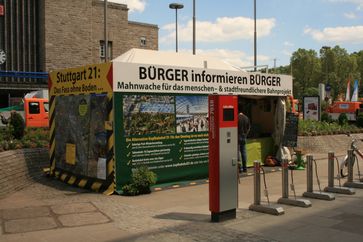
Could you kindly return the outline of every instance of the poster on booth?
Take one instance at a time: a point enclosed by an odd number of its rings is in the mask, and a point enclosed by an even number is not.
[[[292,80],[290,76],[281,75],[248,73],[239,71],[230,71],[157,65],[113,62],[113,79],[115,111],[116,180],[117,190],[121,189],[122,185],[130,181],[133,170],[141,166],[146,166],[157,174],[158,183],[205,178],[208,174],[208,94],[246,95],[265,96],[284,96],[292,94]]]
[[[104,63],[102,64],[98,64],[82,66],[82,67],[57,70],[50,73],[49,89],[50,93],[49,94],[50,96],[71,95],[82,95],[94,93],[103,93],[112,92],[112,63]]]
[[[127,182],[131,175],[132,170],[141,166],[145,166],[156,173],[158,178],[158,183],[176,180],[194,179],[207,176],[208,158],[208,96],[204,95],[164,95],[142,94],[115,94],[115,102],[123,105],[115,108],[115,112],[116,118],[115,122],[116,132],[116,153],[117,167],[122,166],[117,170],[118,176],[117,182],[121,184]]]
[[[320,119],[320,97],[318,96],[304,96],[303,99],[303,116],[304,120],[314,120],[319,121]]]
[[[107,153],[107,132],[105,127],[109,117],[109,107],[112,100],[112,66],[110,63],[102,64],[89,65],[77,68],[73,68],[54,71],[50,73],[50,95],[53,100],[51,110],[51,125],[54,138],[55,148],[50,152],[54,152],[55,166],[58,169],[87,177],[102,179],[106,179],[106,167],[105,160]]]

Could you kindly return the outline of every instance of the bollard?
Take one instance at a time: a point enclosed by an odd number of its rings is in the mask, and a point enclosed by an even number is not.
[[[282,164],[282,198],[287,198],[289,197],[288,182],[288,161],[287,159],[283,159]]]
[[[307,162],[306,168],[307,182],[307,192],[313,192],[313,161],[313,157],[312,155],[308,155],[306,156]]]
[[[261,189],[260,168],[260,163],[258,161],[254,161],[254,204],[256,205],[260,205],[261,201]]]
[[[347,181],[349,182],[353,182],[353,170],[354,162],[353,164],[354,160],[354,154],[352,149],[351,149],[347,151],[348,155],[348,174]]]
[[[342,186],[352,188],[357,188],[362,189],[363,187],[363,183],[361,182],[354,182],[353,180],[353,176],[354,154],[352,149],[350,149],[347,151],[348,157],[348,173],[347,182]]]
[[[262,205],[261,202],[261,184],[260,173],[261,175],[260,169],[261,171],[260,162],[258,161],[254,161],[254,203],[250,205],[249,210],[264,213],[275,215],[280,215],[284,214],[284,211],[282,207],[275,206],[271,204],[266,205]]]
[[[334,165],[335,157],[334,152],[329,152],[328,155],[328,187],[325,187],[324,190],[325,192],[329,192],[342,194],[351,195],[355,194],[355,192],[353,188],[345,187],[335,187],[334,184]],[[340,175],[339,173],[338,176]]]
[[[330,201],[335,199],[335,197],[333,194],[319,191],[320,192],[314,192],[313,189],[313,164],[314,160],[312,155],[308,155],[307,158],[307,164],[306,168],[307,174],[307,191],[303,193],[303,196],[315,199],[327,200]]]
[[[282,164],[282,196],[278,201],[279,204],[283,204],[295,206],[304,207],[309,207],[311,206],[311,202],[309,200],[303,199],[290,199],[289,196],[289,192],[288,187],[289,189],[288,168],[288,161],[287,159],[283,159]]]
[[[328,187],[334,187],[334,152],[329,152],[328,155]]]

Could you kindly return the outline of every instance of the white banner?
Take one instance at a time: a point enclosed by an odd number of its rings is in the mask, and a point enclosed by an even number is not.
[[[114,92],[162,93],[195,94],[214,94],[243,95],[272,96],[281,96],[292,95],[292,77],[287,75],[263,74],[235,71],[227,71],[207,69],[178,67],[172,66],[150,65],[130,63],[121,63],[113,62],[113,86]]]

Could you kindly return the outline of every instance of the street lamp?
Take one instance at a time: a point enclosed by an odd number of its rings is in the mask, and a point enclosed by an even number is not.
[[[107,10],[108,4],[107,0],[104,0],[104,48],[105,58],[105,62],[109,61],[108,60],[108,46],[107,29]]]
[[[197,54],[196,53],[196,24],[195,9],[195,0],[193,0],[193,55]]]
[[[255,66],[254,70],[256,73],[257,69],[257,38],[256,21],[256,0],[254,0],[254,66]]]
[[[176,15],[176,52],[178,52],[178,32],[177,13],[178,9],[182,9],[184,6],[183,4],[175,3],[171,3],[170,5],[169,3],[169,8],[171,9],[175,9]]]

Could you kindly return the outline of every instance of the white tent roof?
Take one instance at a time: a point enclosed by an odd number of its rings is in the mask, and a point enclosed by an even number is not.
[[[31,92],[26,94],[24,97],[25,98],[44,98],[48,99],[49,98],[48,91],[47,89],[39,89],[41,90],[33,91]]]
[[[193,68],[205,68],[205,61],[207,66],[206,68],[211,69],[223,70],[240,71],[240,70],[225,62],[217,59],[200,55],[195,55],[183,53],[167,52],[150,50],[138,49],[134,49],[136,48],[130,50],[122,55],[112,60],[112,62],[134,63],[143,64],[163,65],[170,66],[177,66]]]

